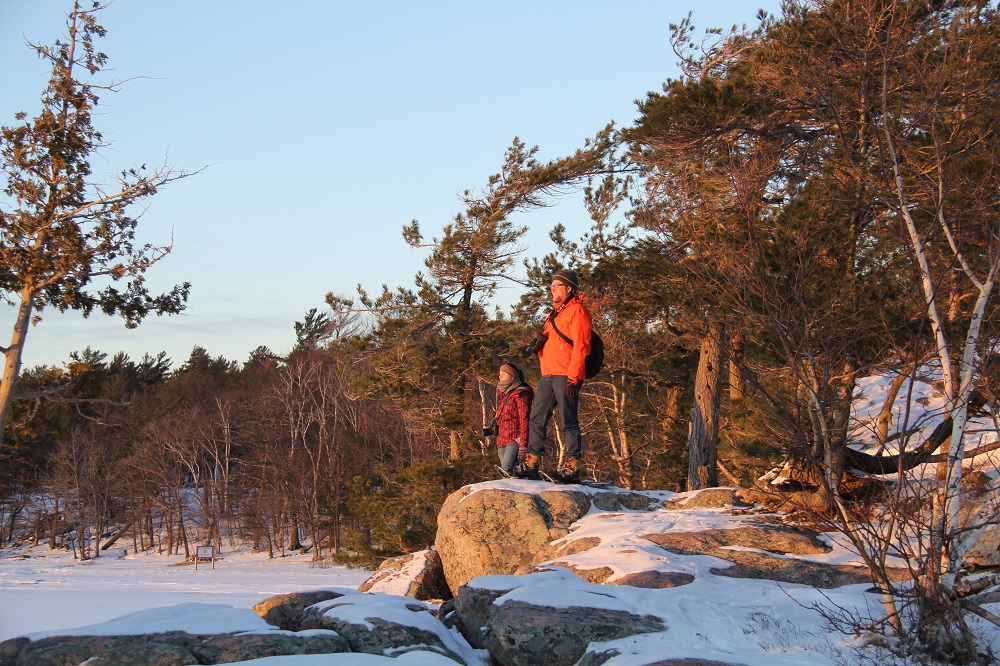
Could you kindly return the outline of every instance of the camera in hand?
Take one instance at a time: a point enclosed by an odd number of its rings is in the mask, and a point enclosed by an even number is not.
[[[549,335],[545,333],[536,333],[531,339],[527,346],[528,351],[537,353],[543,348]]]
[[[494,422],[483,428],[482,433],[482,437],[490,437],[498,435],[498,430],[496,422]]]

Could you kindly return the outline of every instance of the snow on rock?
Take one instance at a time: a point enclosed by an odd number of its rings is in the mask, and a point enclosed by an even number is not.
[[[96,610],[107,610],[104,595],[135,578],[168,583],[133,587],[109,605],[130,611],[142,599],[147,608],[170,603],[193,590],[234,604],[177,604],[71,630],[35,632],[34,643],[58,639],[53,634],[77,633],[73,639],[93,652],[113,644],[135,652],[138,645],[249,659],[254,654],[287,654],[248,662],[270,666],[304,666],[311,663],[360,664],[446,664],[529,663],[631,666],[654,664],[742,664],[746,666],[826,666],[855,662],[860,650],[879,651],[833,629],[824,620],[821,609],[849,609],[876,617],[885,610],[868,581],[844,585],[850,578],[832,578],[822,591],[805,579],[780,584],[782,568],[836,572],[838,567],[857,569],[862,562],[841,539],[782,524],[782,516],[730,503],[727,493],[718,493],[714,506],[700,507],[691,494],[634,493],[513,481],[471,485],[448,500],[485,521],[499,521],[509,532],[528,522],[512,514],[526,506],[540,534],[536,544],[523,533],[482,532],[503,541],[507,559],[527,561],[525,576],[508,573],[472,577],[434,617],[434,607],[405,596],[363,593],[343,585],[346,569],[308,569],[306,560],[269,562],[276,576],[259,589],[282,594],[275,581],[309,581],[299,588],[323,590],[292,595],[261,605],[264,615],[298,632],[276,630],[245,608],[261,600],[236,588],[226,568],[239,566],[239,556],[230,556],[218,571],[183,572],[151,557],[126,574],[121,568],[128,560],[107,560],[82,568],[58,553],[27,550],[20,560],[0,554],[0,590],[8,610],[0,606],[0,630],[16,616],[13,610],[45,607],[47,627],[77,626]],[[973,629],[993,651],[1000,650],[1000,632],[972,616]],[[0,644],[1,663],[29,664],[6,659],[6,652],[22,651],[33,642],[23,637]],[[302,654],[321,647],[309,639],[326,641],[325,650],[335,653],[337,640],[353,652],[323,657]],[[891,654],[873,654],[871,663],[892,663]],[[481,551],[455,552],[457,557],[478,557]],[[455,512],[451,519],[464,524],[470,519]],[[70,663],[83,663],[87,659],[78,651]],[[752,568],[756,577],[732,577]],[[210,636],[184,633],[226,630]],[[1000,612],[1000,604],[988,604],[990,612]],[[223,663],[199,656],[199,663]],[[90,603],[66,603],[79,597]]]
[[[0,643],[0,662],[7,666],[55,666],[64,664],[106,663],[121,666],[169,666],[198,663],[207,664],[234,663],[271,655],[333,654],[348,651],[349,647],[344,639],[332,631],[294,632],[258,628],[247,632],[231,631],[235,625],[247,626],[245,613],[225,612],[225,608],[195,608],[191,603],[130,615],[127,622],[111,622],[79,629],[83,634],[22,637]],[[172,630],[157,631],[169,627],[196,627],[197,631]],[[110,633],[122,629],[122,634]],[[224,633],[213,633],[220,628]],[[204,624],[198,622],[204,616]]]
[[[300,628],[302,613],[306,608],[322,601],[339,598],[348,594],[356,594],[356,590],[346,589],[339,590],[326,590],[298,593],[291,593],[273,596],[254,605],[252,609],[257,614],[267,623],[281,629],[295,631]]]
[[[458,632],[449,629],[431,612],[433,607],[408,597],[374,593],[358,594],[318,603],[305,610],[301,622],[302,628],[318,628],[334,630],[346,639],[352,651],[391,656],[419,648],[447,656],[461,663],[477,663],[480,657]]]
[[[431,549],[384,560],[373,574],[357,588],[362,592],[377,592],[406,596],[425,601],[433,601],[451,598],[452,595],[445,578],[441,559],[437,551]]]
[[[195,663],[215,664],[241,662],[271,655],[291,655],[361,653],[390,657],[412,652],[423,652],[448,659],[448,663],[480,665],[485,657],[471,647],[458,632],[445,627],[431,612],[431,607],[407,597],[344,590],[332,599],[330,591],[312,594],[328,598],[306,607],[295,617],[295,607],[309,600],[310,594],[282,595],[273,603],[264,603],[265,615],[284,604],[287,612],[270,617],[301,629],[297,631],[275,630],[254,612],[222,605],[184,604],[130,614],[112,621],[58,632],[42,632],[0,643],[0,663],[12,666],[38,666],[44,664],[85,663],[89,660],[123,665],[166,666]],[[435,659],[412,663],[443,663]]]
[[[544,582],[541,590],[523,587],[499,598],[489,608],[489,629],[484,643],[494,659],[505,666],[514,666],[527,663],[542,663],[554,666],[569,666],[582,657],[591,643],[610,641],[638,634],[664,631],[668,628],[665,620],[647,612],[633,601],[608,594],[602,586],[578,587],[573,584],[558,583],[558,590],[544,590]],[[548,600],[540,605],[539,593]],[[522,597],[517,592],[529,592]]]
[[[833,563],[824,559],[834,548],[816,532],[800,526],[782,525],[780,516],[751,514],[735,488],[714,489],[674,496],[666,502],[656,501],[651,509],[643,511],[626,510],[619,502],[616,510],[602,510],[593,503],[594,489],[524,482],[515,489],[509,486],[498,488],[494,482],[465,487],[448,498],[439,518],[438,546],[449,583],[453,590],[481,575],[526,574],[554,566],[564,567],[589,582],[662,589],[691,583],[695,578],[714,575],[775,580],[827,588],[870,581],[869,575],[860,558]],[[900,569],[894,579],[905,580],[909,573]]]
[[[272,628],[251,609],[237,608],[222,604],[187,603],[136,612],[105,622],[68,629],[35,632],[27,635],[28,639],[35,640],[55,635],[100,636],[113,636],[134,635],[178,631],[194,634],[219,634],[231,632],[265,631]]]

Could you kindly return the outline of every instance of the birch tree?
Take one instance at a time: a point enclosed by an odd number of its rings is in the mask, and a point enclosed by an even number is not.
[[[851,3],[821,1],[792,3],[786,7],[786,31],[779,52],[783,57],[774,82],[795,78],[809,93],[815,116],[825,122],[846,155],[861,156],[847,144],[871,146],[863,159],[842,165],[857,179],[878,217],[895,226],[901,275],[910,278],[918,308],[913,311],[910,330],[923,337],[918,349],[928,349],[938,364],[951,438],[935,432],[927,439],[945,451],[939,475],[934,479],[930,514],[919,537],[930,542],[920,561],[914,601],[916,634],[924,648],[940,658],[963,664],[977,659],[975,638],[963,617],[970,604],[959,600],[956,586],[966,566],[965,559],[987,526],[996,522],[1000,488],[994,480],[978,515],[963,521],[963,462],[967,457],[967,426],[984,359],[989,355],[994,338],[995,286],[1000,263],[1000,149],[997,139],[1000,83],[1000,63],[995,52],[1000,30],[996,4],[971,0],[934,4],[901,0],[867,0]],[[857,535],[863,528],[850,517],[849,503],[831,487],[846,530],[863,553],[874,554]],[[905,628],[887,599],[889,616],[897,632]],[[899,484],[916,484],[919,479],[904,475],[905,466],[899,465]],[[901,530],[890,537],[901,540],[914,536]]]
[[[950,417],[954,425],[934,499],[929,574],[925,578],[932,601],[948,609],[967,554],[1000,508],[1000,487],[994,479],[987,501],[970,525],[959,520],[963,501],[962,481],[970,403],[987,349],[984,344],[993,333],[988,327],[1000,261],[1000,146],[997,142],[1000,74],[996,51],[1000,29],[996,8],[985,2],[963,2],[935,13],[901,2],[882,7],[878,18],[891,38],[880,43],[879,99],[881,112],[876,125],[883,143],[882,167],[886,175],[885,203],[899,218],[909,240],[912,260],[921,288]],[[969,295],[958,326],[947,326],[948,296],[944,275],[958,276],[960,291]],[[943,641],[941,627],[932,625],[925,638],[930,641]],[[919,53],[934,53],[934,58],[920,58]]]

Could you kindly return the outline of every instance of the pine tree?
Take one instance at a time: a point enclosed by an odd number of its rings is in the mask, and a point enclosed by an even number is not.
[[[104,7],[96,3],[89,11],[76,2],[68,16],[66,41],[56,41],[53,46],[32,46],[52,66],[50,82],[41,99],[42,111],[31,121],[23,111],[15,116],[19,124],[0,129],[0,170],[4,178],[4,191],[13,208],[0,208],[0,295],[19,304],[10,344],[1,348],[6,358],[0,393],[0,432],[4,428],[15,393],[27,332],[45,306],[90,314],[95,310],[124,317],[127,328],[135,327],[148,313],[173,314],[183,310],[189,289],[187,282],[161,295],[151,294],[144,282],[144,272],[170,252],[172,246],[135,245],[136,218],[129,214],[130,207],[155,195],[159,187],[186,175],[164,166],[150,171],[143,166],[122,170],[112,185],[102,184],[93,177],[90,158],[106,143],[92,122],[101,86],[84,79],[98,74],[106,66],[107,56],[95,50],[95,39],[106,34],[95,18]],[[118,83],[102,89],[117,90]]]
[[[378,316],[371,340],[377,355],[373,360],[376,376],[383,390],[409,407],[419,422],[447,433],[449,458],[461,456],[461,445],[474,432],[469,415],[471,389],[478,378],[492,376],[498,359],[512,346],[508,321],[498,313],[490,314],[490,302],[502,282],[517,282],[512,270],[523,249],[519,243],[527,228],[513,223],[512,214],[548,205],[552,196],[602,168],[603,157],[611,144],[610,127],[574,155],[544,163],[536,160],[537,147],[529,149],[517,138],[506,152],[502,171],[491,176],[481,194],[466,190],[461,197],[466,209],[444,228],[442,235],[426,244],[417,220],[403,229],[404,240],[413,247],[431,247],[431,252],[425,262],[427,273],[417,274],[415,289],[384,290],[376,299],[362,292],[362,304]]]

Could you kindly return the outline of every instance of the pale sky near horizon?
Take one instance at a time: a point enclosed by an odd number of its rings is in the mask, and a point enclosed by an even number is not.
[[[186,280],[193,286],[185,315],[149,319],[129,332],[120,318],[42,312],[43,321],[28,333],[24,365],[60,365],[87,345],[110,355],[125,350],[134,359],[165,350],[178,368],[195,345],[240,362],[259,344],[285,354],[294,344],[293,324],[311,307],[323,309],[326,292],[354,295],[358,282],[370,292],[411,285],[428,251],[406,246],[400,229],[416,218],[429,239],[462,210],[458,192],[480,188],[501,165],[504,151],[517,135],[545,160],[570,154],[610,121],[629,126],[637,116],[634,101],[678,74],[667,27],[692,12],[697,29],[755,23],[759,8],[778,14],[780,0],[505,2],[354,2],[295,0],[277,5],[268,2],[115,0],[101,15],[108,34],[97,46],[108,55],[112,77],[132,80],[116,93],[104,93],[94,124],[113,144],[91,162],[98,178],[147,162],[201,173],[167,186],[154,198],[139,225],[139,240],[160,244],[174,242],[174,252],[148,272],[148,284],[161,291]],[[24,42],[49,44],[63,35],[71,0],[0,0],[0,125],[13,125],[16,111],[36,115],[49,71]],[[550,208],[521,215],[516,220],[529,226],[524,257],[540,257],[554,249],[547,233],[560,222],[576,240],[590,227],[578,194]],[[15,308],[0,303],[0,345],[8,342]],[[511,287],[499,299],[513,303],[519,292]]]

